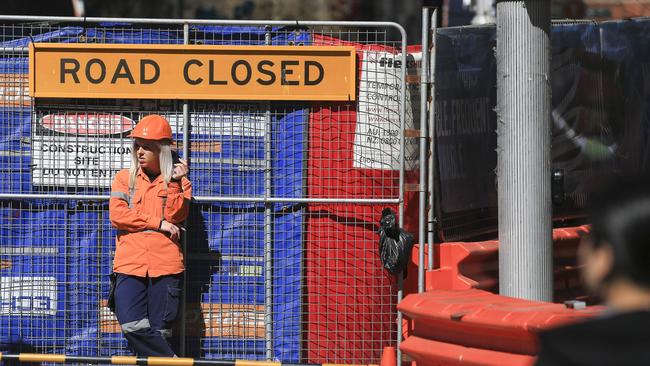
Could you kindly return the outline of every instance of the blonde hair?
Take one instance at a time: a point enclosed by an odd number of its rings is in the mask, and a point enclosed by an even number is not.
[[[173,162],[170,142],[166,140],[161,140],[159,141],[152,141],[159,147],[159,153],[158,157],[160,166],[160,174],[162,175],[166,189],[171,179],[173,172]],[[135,186],[135,184],[137,173],[140,167],[139,161],[137,157],[136,144],[134,139],[132,150],[132,161],[129,170],[129,189],[132,190]]]

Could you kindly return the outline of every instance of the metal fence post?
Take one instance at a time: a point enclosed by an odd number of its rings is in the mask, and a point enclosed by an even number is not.
[[[272,235],[272,208],[274,204],[269,202],[264,202],[264,221],[264,277],[265,289],[264,304],[265,314],[264,312],[266,358],[270,361],[273,357],[273,344],[272,340],[273,334],[272,312],[273,300],[273,259],[272,252],[273,248]],[[271,103],[267,101],[266,106],[264,128],[264,155],[265,159],[264,182],[264,195],[265,199],[272,197],[272,126]],[[272,45],[271,30],[271,26],[265,26],[265,45]]]
[[[406,85],[407,53],[407,39],[405,29],[400,27],[398,29],[401,35],[401,60],[402,66],[400,69],[400,142],[400,163],[399,186],[399,226],[403,228],[404,220],[404,195],[405,173],[405,130],[406,108],[406,94],[407,90]],[[397,310],[397,356],[398,363],[401,363],[402,355],[400,348],[402,338],[403,318],[403,314]],[[398,284],[397,303],[401,302],[403,295],[403,277],[398,274]]]
[[[427,227],[428,257],[428,269],[434,269],[434,242],[435,220],[435,202],[434,198],[435,186],[435,171],[436,147],[435,143],[436,139],[435,130],[435,106],[436,108],[435,83],[436,49],[437,45],[436,41],[437,29],[437,19],[438,9],[435,8],[431,17],[431,25],[430,30],[431,36],[431,51],[425,51],[429,56],[429,76],[428,80],[429,84],[429,114],[428,118],[429,128],[428,171],[428,212]]]
[[[180,329],[180,348],[179,352],[181,356],[186,356],[186,330],[187,310],[187,306],[186,302],[187,298],[187,284],[188,286],[187,269],[183,273],[183,282],[181,304],[181,320],[182,318]],[[189,163],[189,126],[190,122],[189,107],[189,100],[184,100],[182,105],[183,113],[183,158]],[[186,263],[188,262],[188,236],[187,233],[183,235],[182,243],[183,257]],[[189,44],[189,23],[183,23],[183,30],[184,44]],[[187,219],[183,225],[187,228]]]
[[[419,192],[419,211],[418,218],[419,240],[418,265],[418,292],[421,293],[425,291],[425,256],[426,220],[425,222],[426,210],[426,187],[427,169],[426,152],[428,132],[427,125],[427,104],[428,82],[428,48],[429,18],[430,8],[422,7],[422,51],[420,85],[420,133],[419,146],[420,150],[419,173],[419,181],[420,185]]]

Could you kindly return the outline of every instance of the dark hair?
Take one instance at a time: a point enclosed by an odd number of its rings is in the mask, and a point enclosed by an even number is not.
[[[599,193],[594,195],[591,207],[591,240],[594,247],[608,245],[612,248],[614,263],[605,281],[623,277],[639,285],[650,288],[650,176],[637,176],[616,179],[607,184]]]

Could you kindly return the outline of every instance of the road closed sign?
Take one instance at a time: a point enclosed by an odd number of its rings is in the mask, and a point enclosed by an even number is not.
[[[347,101],[355,99],[356,83],[355,48],[347,46],[234,46],[200,45],[143,45],[30,43],[30,96],[37,98],[107,98],[154,99],[254,100],[298,100]]]

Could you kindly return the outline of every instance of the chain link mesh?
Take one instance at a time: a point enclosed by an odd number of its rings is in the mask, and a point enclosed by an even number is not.
[[[132,144],[126,133],[142,116],[156,112],[171,122],[178,151],[189,160],[195,197],[187,224],[185,298],[175,335],[176,347],[190,357],[265,359],[300,362],[378,363],[382,347],[396,343],[396,282],[383,271],[378,255],[377,223],[382,209],[400,199],[401,111],[399,101],[402,89],[398,61],[403,41],[391,28],[326,25],[310,27],[189,25],[189,44],[254,45],[271,45],[356,45],[361,94],[357,102],[249,102],[187,101],[189,121],[184,118],[183,101],[149,100],[31,99],[28,95],[28,62],[26,48],[30,42],[184,44],[183,24],[69,23],[53,21],[3,21],[0,27],[0,267],[0,342],[11,350],[98,356],[131,354],[118,325],[106,304],[116,234],[108,219],[108,197],[114,172],[129,165]],[[363,203],[361,199],[385,199],[386,203]],[[91,131],[97,123],[109,129],[99,133]],[[188,121],[190,134],[182,133]]]

